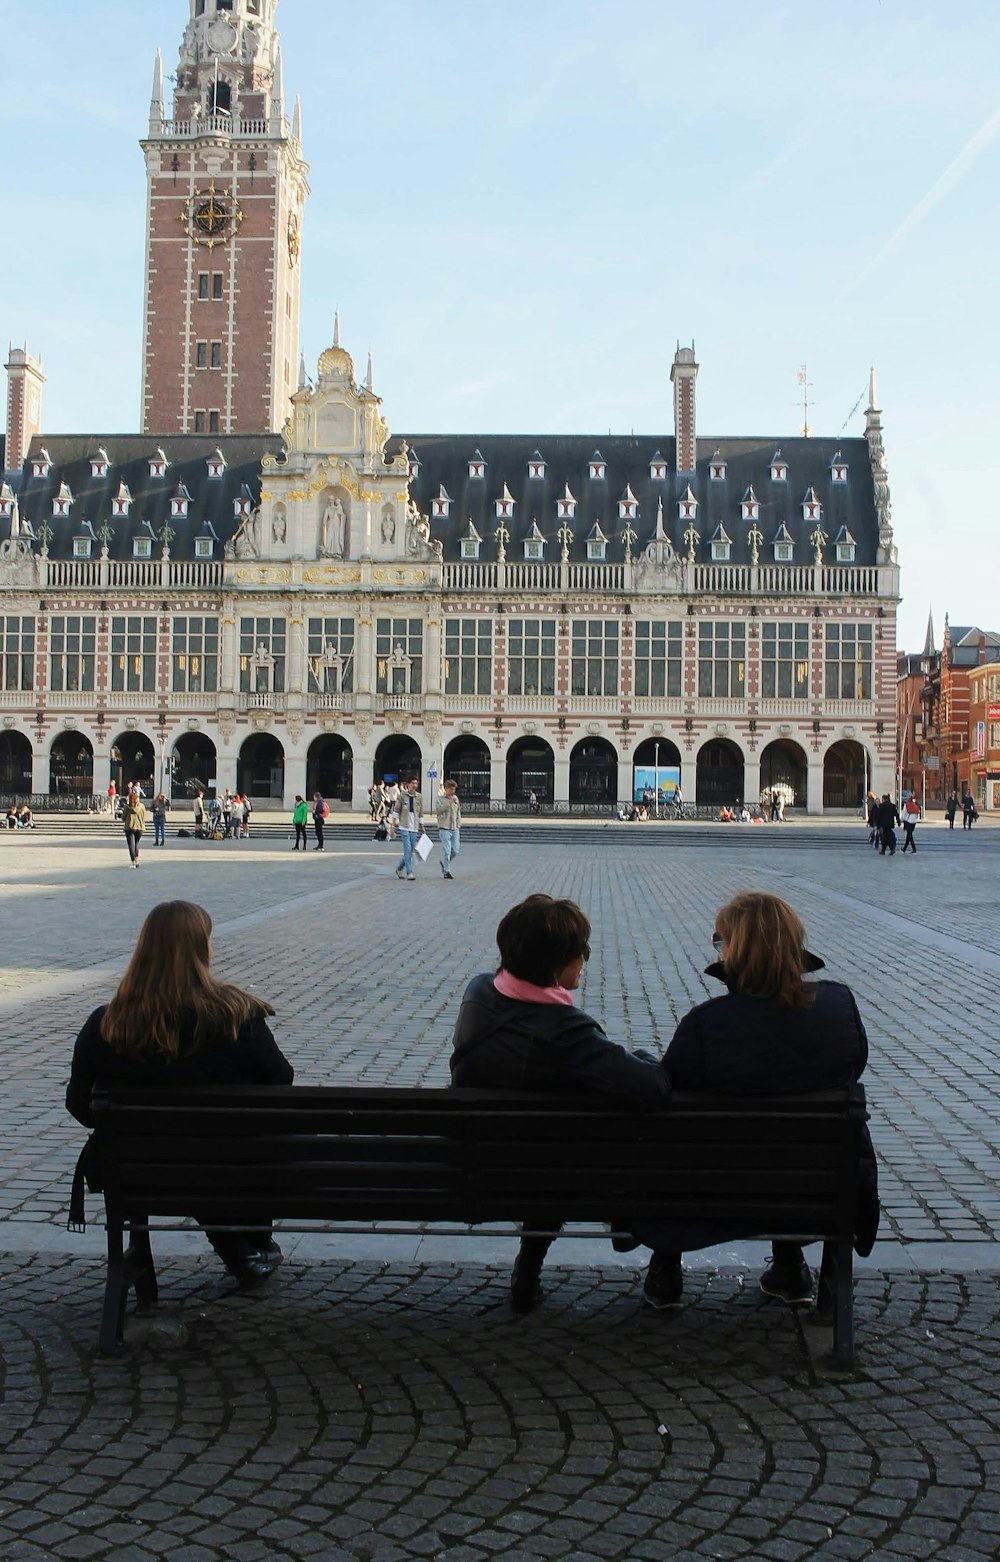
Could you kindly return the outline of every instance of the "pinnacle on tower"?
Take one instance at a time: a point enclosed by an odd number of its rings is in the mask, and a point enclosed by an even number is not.
[[[373,356],[370,348],[368,352],[367,370],[365,384],[365,388],[371,392],[373,388]]]
[[[933,621],[932,609],[929,609],[927,628],[924,646],[922,655],[926,658],[933,657],[935,653]]]
[[[155,61],[149,115],[149,122],[150,134],[156,134],[162,127],[164,117],[163,106],[163,64],[161,51],[157,49]]]
[[[878,406],[876,382],[876,375],[874,365],[870,369],[868,410],[879,410]]]
[[[335,311],[333,345],[336,349],[341,347],[340,330],[339,311]]]

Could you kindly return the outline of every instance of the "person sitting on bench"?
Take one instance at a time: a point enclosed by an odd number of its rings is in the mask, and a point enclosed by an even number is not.
[[[629,1052],[611,1041],[596,1020],[572,1005],[590,951],[591,924],[575,902],[535,893],[506,913],[496,931],[501,964],[498,972],[476,975],[465,990],[454,1032],[450,1079],[454,1086],[568,1093],[598,1093],[628,1105],[656,1109],[669,1100],[670,1082],[659,1061],[644,1051]],[[544,1258],[562,1223],[557,1208],[544,1223],[545,1235],[523,1236],[511,1280],[511,1305],[516,1312],[529,1312],[540,1299],[539,1277]]]
[[[111,1083],[143,1087],[181,1088],[188,1086],[251,1083],[282,1085],[292,1083],[293,1069],[276,1044],[265,1018],[275,1012],[270,1004],[234,986],[218,982],[210,973],[212,920],[201,905],[179,900],[157,904],[145,919],[127,969],[110,1004],[95,1009],[76,1038],[66,1102],[67,1109],[85,1127],[95,1126],[90,1103],[95,1084]],[[266,1222],[248,1234],[212,1230],[211,1211],[191,1211],[205,1229],[210,1242],[242,1290],[251,1290],[266,1280],[283,1258]]]
[[[719,956],[705,971],[725,984],[728,993],[697,1006],[680,1021],[662,1061],[675,1090],[737,1096],[776,1096],[845,1087],[860,1078],[869,1057],[866,1032],[852,992],[841,982],[805,982],[803,974],[822,969],[825,963],[806,949],[804,926],[794,910],[778,897],[760,892],[742,892],[716,914],[712,942]],[[735,1239],[741,1234],[730,1229],[701,1229],[693,1223],[663,1221],[636,1225],[634,1235],[655,1250],[647,1278],[647,1299],[660,1306],[680,1305],[682,1286],[681,1252]],[[764,1294],[793,1305],[811,1300],[814,1280],[799,1244],[774,1241],[772,1262],[759,1279]],[[854,1247],[863,1257],[872,1251],[879,1221],[876,1160],[867,1128],[863,1130]]]

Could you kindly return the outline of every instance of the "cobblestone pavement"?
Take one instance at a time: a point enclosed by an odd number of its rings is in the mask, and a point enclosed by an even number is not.
[[[692,845],[652,836],[640,847],[596,835],[592,847],[487,845],[470,829],[451,884],[431,864],[411,886],[392,877],[392,849],[355,843],[296,857],[281,843],[146,848],[140,873],[126,871],[121,843],[5,841],[0,862],[4,965],[0,1002],[7,1060],[0,1196],[0,1348],[0,1558],[369,1559],[814,1557],[993,1558],[1000,1552],[1000,1254],[997,879],[1000,832],[941,840],[912,860],[843,848]],[[235,1296],[197,1234],[156,1241],[165,1307],[154,1324],[131,1320],[128,1351],[108,1362],[93,1352],[103,1280],[101,1229],[74,1238],[64,1231],[69,1173],[81,1137],[60,1106],[72,1039],[90,1008],[108,996],[148,906],[180,894],[211,909],[218,970],[276,1003],[275,1030],[303,1082],[442,1083],[459,989],[469,974],[492,964],[498,915],[533,888],[578,897],[596,925],[582,1003],[631,1044],[665,1046],[677,1016],[709,992],[703,976],[715,907],[744,884],[774,889],[795,903],[832,974],[852,983],[869,1030],[872,1054],[867,1080],[886,1211],[882,1239],[859,1273],[856,1302],[859,1370],[847,1380],[822,1371],[821,1339],[804,1316],[762,1299],[754,1280],[759,1248],[692,1255],[679,1314],[648,1314],[639,1305],[635,1258],[615,1260],[604,1243],[554,1248],[543,1309],[517,1320],[506,1309],[507,1239],[290,1238],[286,1267],[255,1297]]]

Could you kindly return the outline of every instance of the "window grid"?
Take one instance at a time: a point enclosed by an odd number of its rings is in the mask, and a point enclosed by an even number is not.
[[[873,640],[871,624],[827,624],[825,638],[825,693],[827,698],[854,699],[869,700],[872,696]]]
[[[493,688],[492,648],[492,622],[484,618],[446,619],[445,628],[445,653],[444,686],[446,694],[491,695]]]
[[[507,693],[514,695],[555,695],[556,644],[556,619],[508,619],[507,638]]]
[[[762,695],[766,698],[807,698],[809,691],[809,624],[793,622],[775,622],[762,625]]]
[[[421,619],[379,618],[376,622],[376,692],[391,694],[422,693],[422,645],[423,625]],[[391,660],[398,653],[409,662],[409,668],[402,662]],[[409,684],[407,688],[407,671],[409,675]]]
[[[0,688],[10,691],[24,691],[33,689],[35,685],[34,670],[34,650],[35,622],[34,617],[0,616]]]
[[[707,621],[699,624],[698,671],[698,697],[743,698],[745,694],[746,666],[746,625],[741,623]]]
[[[620,689],[619,624],[617,620],[587,620],[573,623],[571,638],[571,694],[582,696],[615,695]]]
[[[286,645],[286,622],[284,618],[256,617],[240,617],[240,691],[246,693],[283,693],[285,689]]]
[[[50,689],[54,692],[93,691],[95,685],[96,634],[97,618],[91,615],[57,615],[50,620]]]
[[[218,690],[219,622],[217,618],[195,616],[175,619],[172,626],[172,687],[175,692],[212,693]]]
[[[683,627],[681,621],[636,621],[634,633],[634,654],[635,664],[634,691],[637,697],[679,697],[682,691],[683,645]]]
[[[308,619],[307,647],[309,672],[309,688],[316,692],[327,693],[354,692],[354,655],[355,623],[353,618],[319,617]],[[340,668],[330,664],[329,658],[339,658]]]
[[[113,691],[154,691],[156,687],[156,660],[157,620],[155,616],[113,616],[111,620],[111,687]]]

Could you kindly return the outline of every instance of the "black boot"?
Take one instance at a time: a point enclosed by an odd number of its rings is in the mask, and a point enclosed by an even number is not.
[[[540,1274],[545,1258],[552,1241],[552,1237],[522,1237],[519,1250],[512,1272],[510,1290],[512,1311],[523,1314],[531,1311],[539,1304],[542,1294]]]

